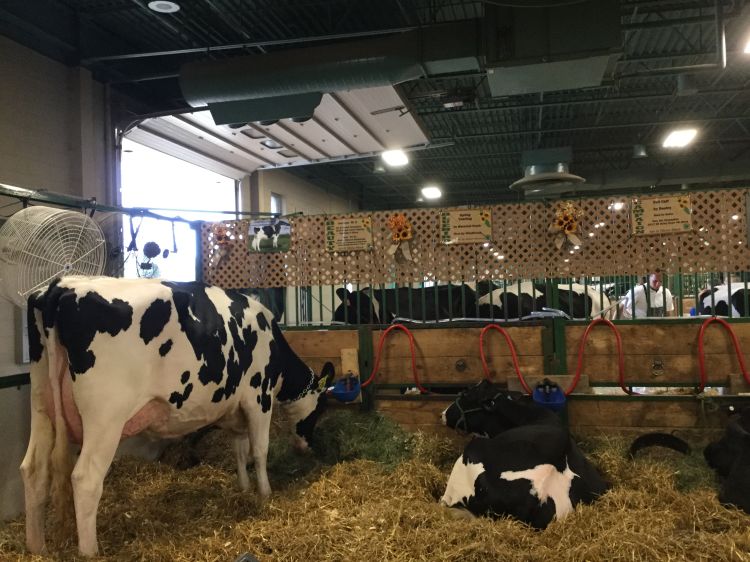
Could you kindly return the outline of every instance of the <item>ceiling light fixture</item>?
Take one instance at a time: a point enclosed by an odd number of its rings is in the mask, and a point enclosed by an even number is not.
[[[427,199],[437,199],[441,197],[442,193],[439,187],[435,186],[427,186],[422,188],[421,192],[423,196]]]
[[[162,13],[174,13],[180,10],[180,5],[174,2],[167,0],[155,0],[148,3],[148,8],[155,12]]]
[[[406,165],[409,161],[408,157],[404,151],[399,149],[395,149],[393,150],[388,150],[383,152],[381,156],[384,162],[388,165],[394,167],[398,167]]]
[[[694,128],[685,128],[683,129],[675,129],[668,134],[663,141],[662,146],[665,148],[683,148],[692,142],[695,138],[698,131]]]
[[[260,145],[261,144],[267,148],[276,150],[282,148],[282,145],[275,141],[271,139],[267,139],[262,141],[261,141]]]

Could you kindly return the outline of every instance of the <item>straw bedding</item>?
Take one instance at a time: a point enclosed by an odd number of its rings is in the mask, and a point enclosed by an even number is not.
[[[750,560],[750,516],[718,504],[713,476],[698,452],[686,458],[673,453],[646,453],[634,461],[626,459],[627,441],[603,438],[583,444],[595,463],[615,486],[594,505],[579,507],[574,514],[539,533],[514,520],[458,519],[437,504],[451,468],[465,441],[407,433],[379,415],[336,410],[320,421],[314,455],[300,457],[291,451],[283,435],[273,435],[268,467],[274,494],[264,505],[237,489],[230,442],[220,431],[209,432],[188,449],[185,445],[173,445],[158,463],[128,458],[116,460],[107,478],[99,513],[100,561],[231,561],[248,551],[259,560],[352,561],[459,560],[463,561],[682,560]],[[77,561],[74,541],[50,544],[50,557],[35,557],[25,554],[21,518],[0,525],[0,561]]]

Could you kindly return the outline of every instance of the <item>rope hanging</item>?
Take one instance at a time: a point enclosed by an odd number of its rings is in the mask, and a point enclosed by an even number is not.
[[[395,324],[384,330],[379,340],[375,363],[372,372],[366,381],[361,384],[362,389],[374,381],[377,372],[380,364],[383,346],[386,338],[389,333],[396,329],[404,331],[408,335],[411,355],[412,372],[415,385],[422,394],[427,394],[430,392],[421,385],[417,374],[416,361],[414,338],[410,330],[401,324]]]
[[[610,327],[615,336],[618,355],[619,384],[621,388],[626,394],[631,395],[636,394],[629,388],[625,386],[624,375],[624,358],[622,346],[621,336],[616,326],[610,320],[603,318],[598,318],[593,320],[587,327],[583,335],[579,348],[576,372],[570,386],[565,392],[566,396],[570,394],[575,388],[580,380],[585,349],[585,344],[592,328],[598,324],[605,324]]]
[[[485,333],[492,329],[499,331],[504,337],[510,349],[514,369],[522,387],[527,394],[531,395],[532,391],[527,384],[520,371],[516,351],[512,340],[506,330],[495,324],[489,324],[480,331],[479,341],[480,355],[486,380],[490,380],[489,368],[485,357],[483,340]]]
[[[698,389],[698,393],[703,392],[707,381],[705,366],[704,336],[706,328],[712,323],[717,322],[720,324],[728,331],[731,338],[744,380],[750,385],[750,376],[747,371],[737,337],[730,325],[727,321],[717,317],[712,317],[705,320],[701,325],[698,336],[698,361],[699,365],[700,381]]]

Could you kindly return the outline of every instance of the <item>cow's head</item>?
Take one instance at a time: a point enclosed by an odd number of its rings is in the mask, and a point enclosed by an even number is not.
[[[500,385],[483,379],[480,383],[460,393],[456,400],[442,414],[442,421],[446,426],[480,436],[493,437],[509,429],[525,425],[559,425],[559,419],[552,411],[526,399],[520,392],[509,391]]]
[[[307,450],[312,442],[312,436],[317,420],[325,408],[327,400],[326,390],[332,383],[335,373],[334,365],[330,362],[326,362],[322,368],[319,375],[311,372],[311,382],[303,391],[300,397],[285,404],[285,409],[294,428],[294,447],[301,451]]]
[[[344,288],[338,288],[336,294],[342,302],[334,312],[333,320],[337,322],[345,322],[349,324],[376,324],[380,323],[380,319],[375,311],[367,290],[351,292]]]

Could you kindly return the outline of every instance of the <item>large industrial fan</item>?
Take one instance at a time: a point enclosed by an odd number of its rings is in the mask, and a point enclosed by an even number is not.
[[[0,228],[0,294],[19,306],[25,307],[27,298],[30,293],[47,285],[59,275],[101,275],[104,269],[106,258],[106,248],[104,236],[98,224],[85,213],[42,206],[32,206],[13,214]]]

